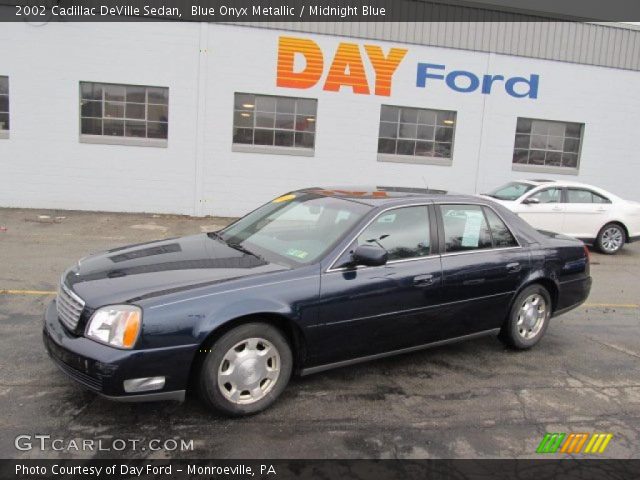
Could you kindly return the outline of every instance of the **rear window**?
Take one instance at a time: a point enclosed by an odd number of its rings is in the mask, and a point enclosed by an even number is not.
[[[441,205],[440,208],[442,216],[445,236],[445,252],[454,252],[475,250],[492,248],[492,238],[482,207],[475,205]]]
[[[567,203],[611,203],[608,199],[596,193],[589,190],[577,189],[567,189]]]
[[[493,240],[493,246],[496,248],[504,248],[518,246],[516,239],[506,225],[491,208],[484,207],[485,213],[490,227]]]

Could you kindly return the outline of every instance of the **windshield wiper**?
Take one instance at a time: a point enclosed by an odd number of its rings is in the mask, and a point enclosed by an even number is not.
[[[263,257],[249,250],[243,246],[239,243],[235,243],[229,242],[223,238],[221,234],[217,232],[210,232],[206,234],[210,237],[216,238],[224,243],[228,246],[236,250],[241,252],[255,257],[261,260],[266,261]]]
[[[236,250],[241,252],[255,257],[261,260],[266,261],[263,257],[249,250],[245,247],[238,243],[233,243],[225,242],[228,246]]]

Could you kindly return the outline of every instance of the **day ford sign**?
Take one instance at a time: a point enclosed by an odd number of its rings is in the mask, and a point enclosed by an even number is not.
[[[350,88],[353,93],[367,95],[390,96],[392,91],[394,75],[400,65],[405,59],[408,49],[395,47],[390,48],[385,52],[381,46],[368,44],[361,45],[351,42],[340,42],[333,56],[327,56],[316,42],[307,38],[291,37],[279,36],[277,64],[277,87],[305,89],[319,85],[324,76],[322,87],[324,91],[340,91],[344,88]],[[509,77],[499,73],[493,74],[479,74],[459,68],[454,68],[444,64],[420,62],[416,65],[415,87],[428,88],[440,81],[453,91],[466,94],[473,93],[486,95],[501,92],[515,98],[537,99],[540,80],[539,75],[531,73],[526,76],[517,76]],[[367,74],[366,64],[374,71],[371,79]]]

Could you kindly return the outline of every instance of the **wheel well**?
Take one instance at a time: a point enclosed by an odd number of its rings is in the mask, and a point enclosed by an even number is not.
[[[306,345],[302,331],[299,326],[285,316],[272,313],[257,313],[239,317],[228,321],[213,330],[201,343],[192,362],[189,375],[188,388],[191,388],[197,380],[197,376],[205,356],[197,354],[201,351],[208,349],[223,335],[234,328],[244,324],[258,322],[270,324],[279,330],[285,337],[291,347],[293,359],[293,367],[294,371],[298,370],[301,366],[306,354]]]
[[[623,222],[619,221],[610,221],[602,227],[598,233],[598,237],[600,233],[600,232],[606,225],[613,224],[619,225],[623,229],[625,236],[625,242],[628,240],[629,236],[629,232],[626,226]]]
[[[548,291],[551,298],[551,314],[556,309],[558,302],[558,290],[557,286],[551,279],[545,278],[537,278],[523,285],[514,296],[509,311],[510,312],[514,302],[515,302],[517,296],[526,288],[532,285],[537,284],[541,285]]]

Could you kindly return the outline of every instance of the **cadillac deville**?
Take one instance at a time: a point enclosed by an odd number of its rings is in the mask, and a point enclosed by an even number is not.
[[[526,350],[540,341],[553,317],[579,306],[590,292],[589,254],[581,241],[557,234],[536,230],[502,206],[488,199],[431,190],[386,187],[308,188],[280,196],[219,231],[118,248],[84,258],[62,275],[58,296],[46,309],[43,334],[45,346],[57,367],[88,389],[111,399],[125,401],[182,400],[188,390],[198,391],[203,401],[216,411],[235,416],[256,413],[274,403],[293,374],[305,375],[359,362],[493,334],[512,348]]]

